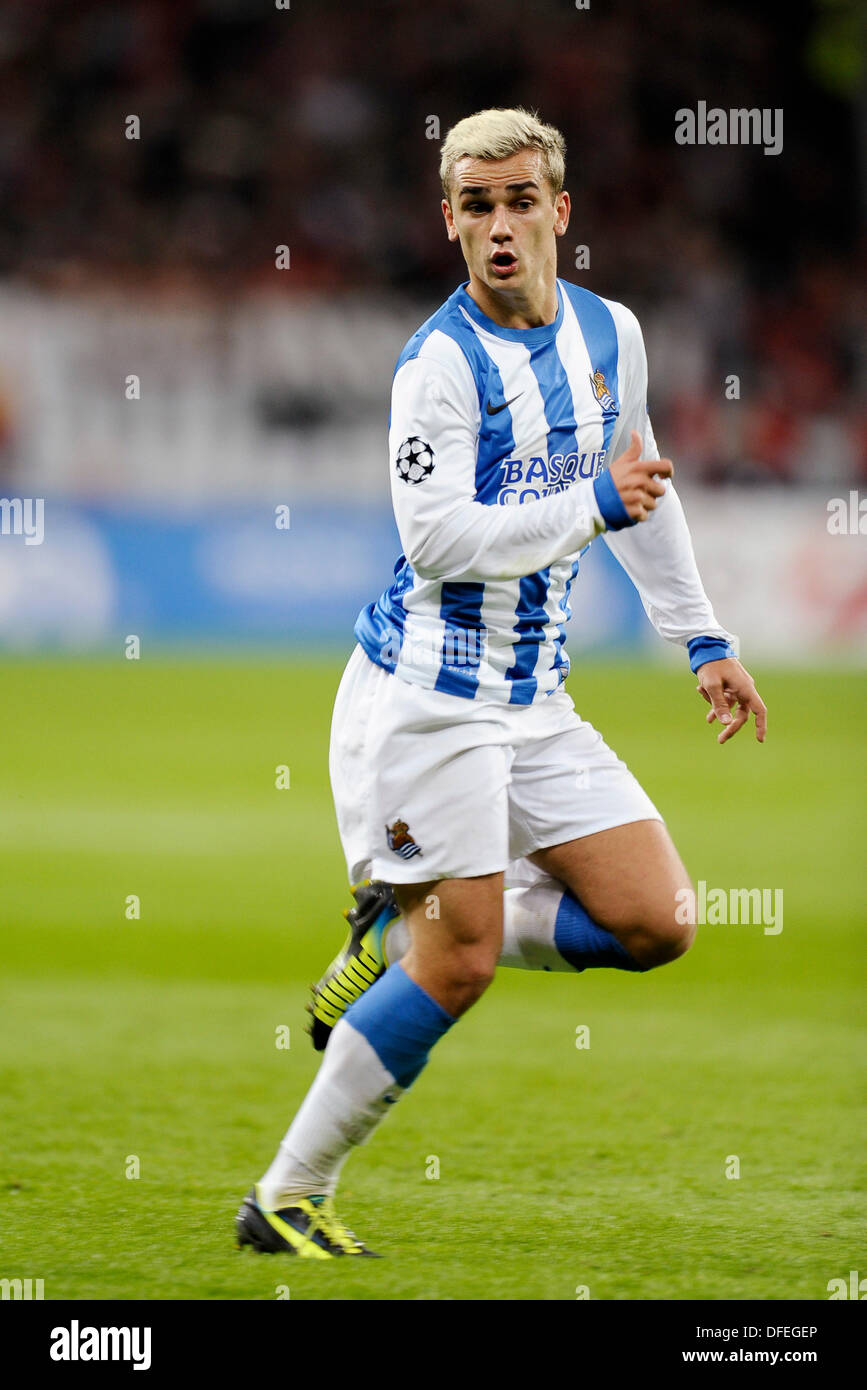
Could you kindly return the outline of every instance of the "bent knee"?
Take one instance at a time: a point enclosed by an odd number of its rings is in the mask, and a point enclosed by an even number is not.
[[[473,1005],[481,996],[493,980],[496,969],[496,958],[491,958],[490,952],[456,952],[449,961],[442,980],[444,997],[449,1001],[445,1006],[456,1018]]]
[[[693,944],[696,934],[695,923],[679,921],[673,910],[669,913],[661,913],[646,923],[637,935],[632,953],[643,969],[650,969],[670,962],[685,954]]]
[[[695,940],[696,928],[694,924],[673,924],[661,932],[655,939],[656,950],[658,958],[654,964],[663,964],[672,961],[685,954],[690,948]]]
[[[452,961],[449,973],[451,982],[454,986],[479,995],[489,986],[495,976],[497,957],[491,957],[490,952],[482,952],[462,953],[458,952]]]

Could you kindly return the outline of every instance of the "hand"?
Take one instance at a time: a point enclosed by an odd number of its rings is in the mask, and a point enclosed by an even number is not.
[[[767,718],[766,707],[759,696],[752,678],[736,658],[726,658],[706,663],[699,668],[697,690],[711,707],[705,718],[709,725],[717,719],[725,726],[716,741],[722,744],[732,737],[748,720],[751,710],[756,716],[756,737],[759,742],[765,741]],[[736,703],[738,707],[733,718],[730,711]]]
[[[673,465],[670,459],[645,460],[641,458],[642,440],[638,431],[632,429],[630,446],[610,466],[609,471],[625,508],[631,519],[644,522],[657,504],[657,499],[665,494],[665,486],[661,480],[673,476]]]

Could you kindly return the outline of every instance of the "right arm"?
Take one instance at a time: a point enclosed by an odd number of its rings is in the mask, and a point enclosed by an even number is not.
[[[568,491],[518,505],[488,505],[475,501],[475,474],[480,415],[478,396],[468,369],[466,374],[437,358],[420,355],[404,363],[394,378],[389,443],[392,494],[395,516],[405,557],[422,579],[484,582],[525,577],[580,549],[606,528],[590,480],[583,480]],[[419,482],[406,482],[395,469],[400,445],[412,435],[425,441],[433,452],[433,470]]]
[[[517,505],[488,505],[474,501],[477,447],[481,418],[477,392],[470,372],[423,351],[402,365],[394,377],[389,438],[392,496],[395,516],[405,557],[422,579],[481,582],[522,578],[580,550],[610,525],[645,520],[665,488],[652,474],[670,475],[669,460],[642,461],[636,442],[611,466],[616,475],[617,493],[610,477],[581,480],[566,491]],[[412,437],[425,441],[433,456],[433,469],[417,482],[408,481],[397,472],[397,456],[403,442]]]

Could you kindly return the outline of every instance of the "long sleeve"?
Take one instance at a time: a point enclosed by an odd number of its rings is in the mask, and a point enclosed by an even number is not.
[[[450,361],[425,347],[397,369],[393,386],[389,436],[391,484],[395,516],[405,556],[422,579],[485,582],[521,578],[577,552],[605,528],[590,480],[581,480],[566,491],[516,506],[488,505],[474,500],[477,447],[481,420],[478,396],[471,372],[458,359]]]
[[[671,480],[666,483],[666,493],[645,521],[630,527],[605,533],[605,541],[637,589],[649,619],[661,636],[672,642],[689,647],[691,658],[712,659],[737,652],[737,639],[718,623],[700,577],[684,510]],[[617,457],[628,445],[633,428],[643,437],[643,458],[660,458],[647,409],[647,362],[641,331],[634,314],[618,304],[617,325],[621,347],[620,416],[612,441],[611,458]],[[695,640],[702,638],[716,639],[703,645]]]

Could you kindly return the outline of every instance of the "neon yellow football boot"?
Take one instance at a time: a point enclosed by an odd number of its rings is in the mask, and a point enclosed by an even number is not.
[[[400,914],[390,885],[380,881],[367,881],[352,888],[356,906],[344,914],[350,925],[350,936],[317,984],[311,987],[312,997],[306,1008],[312,1017],[309,1029],[315,1051],[324,1051],[333,1028],[346,1011],[387,969],[384,947],[385,937],[389,926]]]
[[[292,1205],[275,1211],[265,1208],[260,1201],[260,1184],[256,1184],[244,1200],[236,1218],[237,1249],[248,1245],[260,1253],[289,1253],[299,1257],[319,1260],[345,1256],[375,1256],[344,1224],[335,1213],[332,1196],[317,1195],[295,1199]]]

